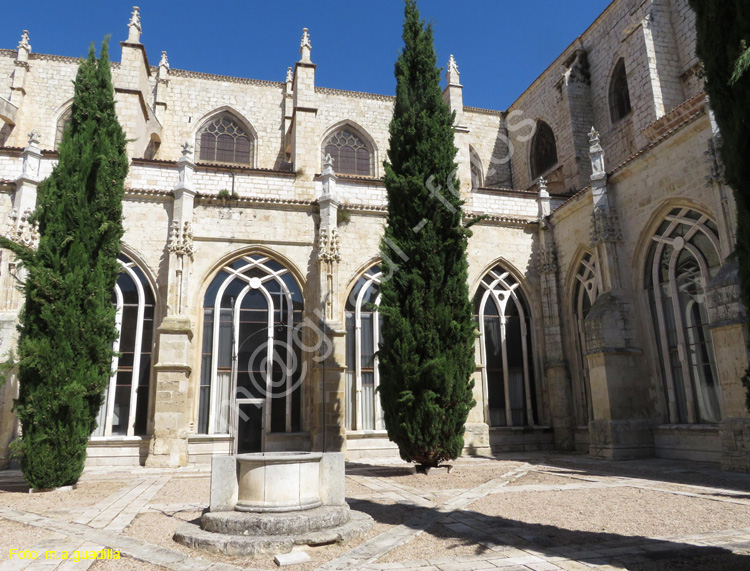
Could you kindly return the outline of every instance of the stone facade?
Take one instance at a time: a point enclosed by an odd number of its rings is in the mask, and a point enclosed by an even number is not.
[[[686,0],[615,0],[532,84],[507,111],[464,108],[459,68],[451,56],[443,96],[456,114],[457,171],[469,218],[482,215],[469,245],[469,286],[478,303],[476,405],[467,422],[466,453],[552,449],[584,451],[608,459],[651,455],[719,461],[730,470],[750,470],[748,418],[739,377],[747,365],[747,322],[737,295],[737,271],[727,259],[734,242],[734,203],[715,154],[715,132],[695,57],[694,18]],[[120,63],[112,63],[118,114],[126,133],[131,161],[124,206],[123,265],[134,269],[131,276],[154,319],[138,326],[124,318],[123,332],[140,339],[144,365],[137,388],[114,379],[101,433],[91,438],[89,463],[179,466],[252,445],[267,450],[346,451],[348,457],[394,453],[377,411],[377,362],[353,364],[367,353],[363,322],[377,330],[353,292],[376,285],[404,262],[395,251],[391,260],[381,260],[379,246],[386,208],[382,163],[386,158],[393,97],[317,87],[311,32],[303,31],[299,61],[275,82],[211,75],[170,68],[166,52],[152,67],[140,39],[140,13],[133,12]],[[3,234],[32,243],[35,235],[24,216],[35,204],[37,186],[56,165],[55,145],[70,104],[77,60],[32,52],[33,39],[25,31],[17,48],[0,50],[0,214]],[[212,304],[223,279],[241,264],[253,265],[236,300],[271,290],[259,284],[276,282],[300,310],[294,321],[314,343],[303,343],[297,364],[300,384],[277,402],[268,394],[228,399],[230,422],[222,429],[217,422],[222,379],[236,387],[241,347],[222,365],[226,330],[241,345],[245,309]],[[0,352],[10,358],[21,297],[15,287],[19,276],[12,255],[3,251],[0,266]],[[242,161],[206,156],[206,124],[229,116],[250,147]],[[326,159],[332,135],[356,136],[369,159],[369,174],[335,167],[342,158]],[[17,385],[13,374],[0,395],[0,462],[18,429],[10,409]],[[532,154],[542,152],[534,136],[541,120],[554,132],[553,162],[537,178],[531,175]],[[613,111],[613,72],[622,63],[627,75],[627,107],[621,117]],[[236,328],[223,329],[224,310],[236,320]],[[579,278],[583,261],[593,268],[590,279]],[[264,411],[253,425],[251,406]],[[660,275],[655,255],[666,261]]]

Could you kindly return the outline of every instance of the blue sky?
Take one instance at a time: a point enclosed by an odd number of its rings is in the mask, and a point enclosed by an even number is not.
[[[143,37],[151,65],[157,64],[162,50],[167,50],[172,68],[277,81],[284,81],[286,68],[297,60],[302,27],[309,27],[313,49],[312,58],[317,65],[316,85],[327,87],[385,94],[394,93],[393,64],[401,47],[402,0],[336,0],[234,1],[204,0],[164,1],[140,0]],[[420,0],[422,17],[433,23],[439,65],[445,68],[449,55],[454,53],[461,72],[465,105],[505,110],[560,52],[588,27],[611,0],[538,0],[534,1],[490,0]],[[91,40],[100,43],[105,34],[112,34],[112,59],[119,60],[119,42],[125,39],[133,1],[108,0],[25,1],[4,3],[0,38],[0,48],[15,49],[23,29],[28,29],[33,52],[73,56],[85,55]]]

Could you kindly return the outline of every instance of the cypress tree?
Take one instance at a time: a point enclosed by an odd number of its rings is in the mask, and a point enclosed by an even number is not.
[[[19,395],[15,409],[22,425],[21,466],[27,483],[34,488],[51,488],[76,483],[83,469],[88,438],[96,427],[97,416],[111,371],[112,345],[117,336],[114,307],[111,298],[119,270],[117,259],[122,233],[122,202],[128,166],[124,134],[116,115],[107,44],[104,40],[98,61],[92,43],[87,60],[82,61],[77,72],[71,118],[58,151],[58,164],[49,178],[39,185],[36,209],[30,219],[38,225],[39,245],[35,251],[3,239],[0,245],[13,251],[25,269],[25,304],[20,314],[19,337]]]
[[[421,20],[415,0],[406,0],[403,33],[404,46],[395,65],[397,84],[385,178],[388,200],[388,220],[380,252],[392,269],[381,287],[382,338],[379,348],[380,391],[385,423],[391,440],[398,444],[402,459],[428,467],[459,456],[463,447],[464,424],[473,405],[471,375],[474,369],[474,323],[468,294],[466,248],[471,233],[465,225],[455,172],[454,115],[443,100],[440,85],[440,70],[436,66],[432,28]]]
[[[733,188],[737,206],[737,241],[734,254],[738,262],[742,299],[746,308],[750,309],[750,72],[747,68],[750,64],[750,3],[746,0],[690,0],[690,4],[696,14],[697,42],[697,55],[702,61],[705,73],[705,86],[721,134],[720,153],[724,167],[724,179]],[[742,381],[748,389],[747,406],[750,411],[750,392],[749,369]]]

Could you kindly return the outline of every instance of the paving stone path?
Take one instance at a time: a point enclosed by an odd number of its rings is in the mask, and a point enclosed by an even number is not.
[[[490,481],[470,489],[440,490],[440,494],[398,483],[397,479],[377,476],[377,470],[389,461],[373,461],[371,474],[361,463],[346,478],[375,492],[370,498],[381,498],[414,508],[416,514],[318,568],[325,571],[359,569],[370,571],[390,569],[432,571],[496,569],[544,571],[550,570],[619,569],[655,561],[714,554],[718,557],[735,557],[726,569],[750,569],[750,527],[699,534],[662,537],[638,537],[616,536],[611,541],[561,546],[543,545],[528,527],[498,524],[497,518],[464,509],[485,497],[497,494],[513,494],[535,491],[599,490],[607,488],[629,488],[750,507],[750,494],[723,487],[667,483],[640,477],[617,476],[610,473],[597,473],[596,468],[602,466],[579,458],[572,462],[585,466],[585,472],[549,466],[542,462],[522,463]],[[113,549],[136,560],[176,571],[240,571],[240,567],[215,562],[174,549],[161,547],[122,533],[138,514],[153,510],[168,512],[201,510],[204,506],[198,503],[150,503],[169,480],[175,477],[207,477],[206,469],[176,470],[133,470],[134,479],[92,507],[71,506],[62,511],[68,513],[72,522],[0,506],[0,518],[45,530],[45,538],[27,547],[39,552]],[[446,557],[438,552],[434,558],[390,563],[377,562],[393,551],[411,542],[436,522],[485,552],[479,555]],[[94,563],[90,560],[62,561],[40,559],[34,560],[9,560],[0,564],[0,571],[40,570],[85,571]],[[517,480],[530,473],[557,477],[565,482],[554,485],[518,485]],[[19,476],[0,472],[0,486],[12,490]],[[712,469],[706,469],[707,482],[718,473]]]

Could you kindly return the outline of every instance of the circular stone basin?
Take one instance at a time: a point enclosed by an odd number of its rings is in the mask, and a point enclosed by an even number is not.
[[[322,453],[296,452],[273,452],[269,453],[255,453],[236,455],[239,466],[239,479],[238,500],[235,510],[245,512],[285,512],[312,509],[322,505],[319,493],[319,464],[322,457]]]

